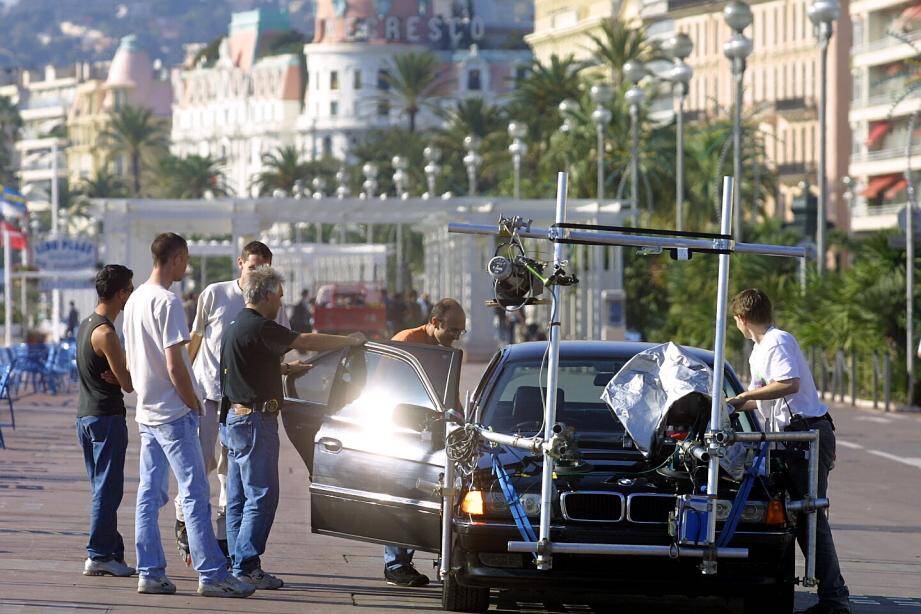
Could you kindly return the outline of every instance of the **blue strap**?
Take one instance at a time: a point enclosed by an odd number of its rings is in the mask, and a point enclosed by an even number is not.
[[[729,516],[721,531],[716,543],[717,547],[725,547],[731,539],[741,519],[743,509],[746,504],[756,477],[758,476],[761,464],[765,457],[768,443],[764,442],[755,460],[752,465],[746,472],[736,497],[732,504],[732,508]]]
[[[524,541],[537,542],[536,536],[525,511],[522,506],[514,487],[502,463],[500,462],[498,453],[492,452],[492,471],[498,481],[507,505],[510,511],[521,536]]]

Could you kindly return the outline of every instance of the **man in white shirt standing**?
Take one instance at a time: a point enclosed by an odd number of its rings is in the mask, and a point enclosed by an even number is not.
[[[198,432],[200,405],[187,364],[186,344],[190,341],[182,301],[168,289],[184,277],[188,262],[188,248],[185,240],[175,233],[162,233],[151,244],[154,267],[149,279],[137,288],[124,308],[124,331],[127,361],[137,395],[136,419],[140,435],[140,466],[137,496],[135,534],[140,593],[175,594],[176,586],[166,577],[166,563],[158,525],[159,509],[168,502],[169,471],[176,477],[186,522],[193,566],[199,574],[198,594],[215,597],[248,597],[256,589],[250,584],[241,582],[228,573],[226,563],[211,526],[210,493]]]
[[[758,410],[767,430],[817,430],[820,436],[819,457],[818,498],[827,497],[828,474],[835,462],[835,444],[834,425],[825,405],[821,403],[809,368],[794,336],[774,326],[771,300],[762,290],[746,289],[732,299],[730,309],[737,327],[744,336],[755,343],[750,359],[752,382],[748,390],[727,401],[736,408]],[[824,510],[817,512],[816,563],[819,602],[805,611],[811,614],[849,614],[849,592],[841,573],[831,531]],[[808,459],[794,455],[787,464],[792,479],[801,496],[808,494]],[[806,522],[799,522],[797,539],[804,552],[806,548]]]
[[[245,303],[241,288],[250,272],[261,266],[272,264],[273,255],[268,246],[258,240],[246,244],[236,262],[241,275],[237,279],[208,285],[199,296],[189,346],[189,354],[193,364],[193,374],[204,396],[199,424],[199,439],[204,456],[205,470],[208,475],[216,469],[220,486],[218,509],[215,532],[223,552],[227,555],[226,524],[226,503],[227,451],[221,444],[219,454],[216,454],[221,394],[219,366],[222,339],[224,331],[244,307]],[[177,542],[181,555],[189,562],[188,543],[181,498],[177,495],[175,501]],[[288,320],[284,309],[279,309],[275,322],[287,328]]]

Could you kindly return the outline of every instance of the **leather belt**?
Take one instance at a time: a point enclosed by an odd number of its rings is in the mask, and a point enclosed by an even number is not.
[[[230,411],[236,415],[241,416],[249,415],[255,412],[269,413],[273,414],[279,411],[280,405],[277,400],[273,399],[260,404],[257,404],[253,407],[246,406],[241,404],[230,404]]]

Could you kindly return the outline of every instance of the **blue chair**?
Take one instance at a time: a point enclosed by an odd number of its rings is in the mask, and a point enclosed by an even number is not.
[[[12,396],[10,389],[10,385],[13,369],[13,365],[8,363],[0,366],[0,401],[7,400],[11,419],[11,426],[15,431],[15,417]],[[2,433],[0,433],[0,440],[2,440]]]

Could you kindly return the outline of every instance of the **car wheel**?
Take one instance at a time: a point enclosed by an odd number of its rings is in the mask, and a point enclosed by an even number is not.
[[[744,600],[744,614],[788,614],[794,612],[795,585],[791,582],[774,585],[768,590],[758,591],[746,596]]]
[[[442,606],[445,611],[476,613],[487,612],[489,605],[489,589],[480,587],[470,587],[459,584],[456,579],[454,573],[448,573],[445,577],[443,583]]]

